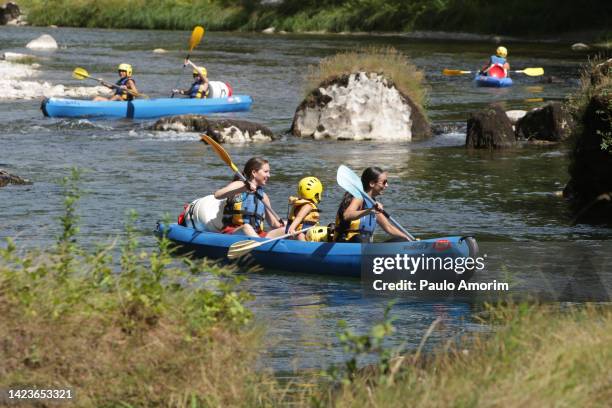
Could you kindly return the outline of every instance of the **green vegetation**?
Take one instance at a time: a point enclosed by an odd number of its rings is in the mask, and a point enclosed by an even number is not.
[[[558,33],[576,30],[609,30],[608,16],[612,12],[609,1],[597,0],[590,2],[588,7],[576,2],[510,0],[503,2],[480,0],[463,1],[459,0],[318,0],[284,0],[276,4],[263,4],[257,0],[165,0],[112,0],[101,2],[90,0],[23,0],[19,2],[27,13],[29,22],[36,25],[55,25],[87,27],[161,29],[191,29],[196,25],[203,25],[210,30],[260,30],[272,26],[279,30],[298,32],[309,31],[341,32],[346,31],[410,31],[415,29],[478,32],[521,35]]]
[[[392,81],[397,89],[408,96],[422,108],[426,101],[426,88],[423,83],[424,74],[416,68],[405,55],[390,47],[381,48],[370,47],[351,52],[340,53],[328,58],[322,59],[317,67],[310,67],[306,87],[306,94],[319,87],[320,83],[329,79],[362,71],[379,73]]]
[[[440,321],[434,321],[414,354],[400,355],[385,346],[385,339],[394,329],[389,306],[382,321],[365,334],[357,334],[341,324],[340,340],[349,358],[344,365],[328,370],[329,375],[315,379],[305,374],[300,383],[284,385],[254,368],[262,332],[250,324],[252,314],[243,304],[251,297],[238,288],[241,279],[230,271],[199,262],[172,258],[168,240],[162,237],[156,252],[141,251],[132,223],[135,215],[131,214],[124,240],[116,249],[111,243],[88,252],[76,240],[78,229],[79,172],[63,180],[65,191],[64,212],[56,244],[47,251],[19,251],[10,239],[0,250],[0,333],[4,333],[0,363],[0,388],[71,388],[75,394],[75,407],[153,406],[186,407],[253,406],[432,406],[607,406],[612,398],[612,309],[608,306],[565,307],[534,305],[500,305],[488,308],[479,319],[492,328],[492,333],[474,333],[461,340],[450,339],[432,354],[422,354],[423,346]],[[364,356],[375,356],[376,364],[363,368],[357,366]]]

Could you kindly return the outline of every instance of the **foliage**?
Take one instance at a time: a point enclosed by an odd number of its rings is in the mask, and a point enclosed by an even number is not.
[[[318,67],[310,67],[306,87],[307,94],[318,87],[320,83],[330,78],[362,71],[379,73],[391,80],[399,91],[407,95],[421,108],[425,103],[427,90],[423,83],[424,79],[424,73],[416,68],[404,54],[391,47],[368,47],[362,49],[341,53],[321,60]]]

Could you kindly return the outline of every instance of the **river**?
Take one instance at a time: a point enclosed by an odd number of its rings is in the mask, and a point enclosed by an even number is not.
[[[337,166],[343,163],[358,171],[371,164],[388,169],[390,186],[382,199],[387,210],[416,236],[475,235],[483,249],[503,260],[505,273],[517,277],[542,269],[542,257],[552,255],[564,268],[582,272],[585,260],[576,255],[592,252],[593,258],[609,251],[610,228],[572,223],[566,204],[550,193],[562,189],[568,179],[566,147],[525,146],[505,152],[469,152],[464,149],[466,115],[493,101],[502,102],[507,109],[528,109],[538,105],[533,99],[560,100],[576,89],[582,56],[573,53],[567,43],[508,42],[512,68],[542,67],[561,82],[543,85],[535,78],[515,74],[515,87],[504,89],[483,89],[474,87],[470,77],[444,77],[441,69],[478,69],[495,47],[492,43],[409,39],[401,36],[313,35],[275,35],[209,32],[192,55],[193,62],[205,65],[211,79],[231,82],[235,92],[254,96],[253,110],[232,116],[261,123],[285,137],[272,143],[226,147],[239,165],[255,154],[271,160],[272,178],[267,191],[279,214],[285,211],[286,200],[302,175],[317,175],[325,185],[322,220],[331,222],[343,191],[334,183]],[[13,237],[23,246],[45,246],[58,234],[63,195],[57,181],[74,166],[84,170],[81,187],[86,191],[80,202],[81,229],[80,238],[88,247],[122,235],[129,209],[138,211],[137,229],[143,233],[142,245],[151,250],[156,243],[152,234],[156,221],[168,213],[174,219],[185,202],[210,193],[231,179],[228,169],[194,134],[149,131],[152,121],[65,120],[44,118],[39,108],[41,100],[6,100],[0,94],[0,167],[35,181],[31,186],[10,186],[0,190],[0,238]],[[425,73],[430,90],[427,111],[434,124],[448,130],[424,142],[386,144],[301,140],[287,134],[295,109],[304,97],[303,83],[309,67],[324,57],[365,45],[393,46],[407,55]],[[336,337],[340,318],[361,333],[381,318],[388,298],[364,296],[358,280],[284,274],[269,272],[252,274],[245,287],[258,297],[252,306],[259,321],[267,326],[269,342],[261,364],[278,372],[325,367],[344,358]],[[80,65],[96,76],[115,81],[117,63],[130,62],[140,91],[153,96],[167,96],[180,79],[181,88],[190,84],[190,72],[181,69],[189,32],[17,27],[0,27],[0,51],[28,52],[40,56],[40,74],[35,80],[80,87],[85,84],[71,77],[72,70]],[[459,300],[419,300],[406,297],[395,304],[396,328],[392,343],[410,349],[418,345],[426,329],[436,317],[445,316],[444,324],[432,335],[431,345],[453,335],[487,329],[468,317],[478,306]],[[61,48],[52,52],[29,52],[24,45],[44,32],[56,38]],[[591,278],[599,279],[610,289],[610,269],[596,265]],[[169,53],[153,54],[154,48],[165,48]]]

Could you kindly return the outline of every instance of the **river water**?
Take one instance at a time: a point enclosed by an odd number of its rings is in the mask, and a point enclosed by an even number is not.
[[[580,276],[585,267],[583,254],[593,259],[610,252],[607,245],[612,229],[600,226],[573,225],[565,203],[550,193],[562,189],[568,178],[566,148],[525,146],[506,152],[468,152],[462,147],[465,140],[465,121],[469,113],[493,101],[502,102],[507,109],[528,109],[537,105],[532,99],[560,100],[576,89],[580,65],[584,58],[570,51],[569,44],[516,42],[508,43],[512,68],[542,67],[561,82],[543,85],[538,79],[515,74],[515,86],[508,89],[480,89],[473,86],[470,77],[442,77],[442,68],[477,69],[496,46],[483,42],[415,40],[400,36],[282,35],[208,33],[192,55],[193,62],[205,65],[212,80],[229,81],[236,92],[254,96],[253,110],[232,116],[263,123],[279,134],[285,134],[304,94],[303,81],[310,65],[317,64],[320,58],[364,45],[391,45],[403,52],[425,73],[430,88],[428,114],[435,125],[445,125],[448,131],[421,142],[384,144],[302,140],[289,135],[276,142],[228,147],[234,161],[240,165],[255,154],[271,160],[272,178],[267,191],[280,214],[301,175],[318,175],[326,189],[321,211],[324,222],[331,222],[343,191],[335,183],[335,172],[340,163],[359,171],[372,164],[388,169],[390,185],[382,200],[389,211],[417,237],[474,234],[484,250],[503,263],[502,271],[525,289],[545,290],[558,267],[570,270],[570,278]],[[109,237],[122,236],[128,210],[138,211],[137,228],[143,233],[142,245],[151,249],[156,244],[151,230],[166,213],[175,218],[183,203],[210,193],[231,179],[227,167],[193,134],[149,131],[152,121],[65,120],[44,118],[39,108],[40,100],[5,100],[0,94],[0,167],[34,181],[33,186],[10,186],[0,190],[0,237],[13,237],[24,246],[45,246],[58,234],[62,197],[57,181],[74,166],[84,169],[81,186],[86,192],[80,203],[81,240],[88,245],[109,242]],[[267,326],[269,342],[261,364],[283,373],[298,368],[320,368],[344,358],[336,337],[340,318],[361,333],[381,318],[389,297],[364,297],[358,280],[285,274],[270,272],[252,274],[245,287],[258,297],[252,306],[259,320]],[[132,62],[140,91],[153,96],[167,96],[180,78],[181,88],[190,84],[190,72],[181,69],[189,32],[0,27],[0,51],[29,52],[23,45],[46,31],[61,45],[57,51],[33,53],[41,57],[39,81],[82,87],[84,83],[71,78],[72,69],[80,65],[96,76],[114,81],[118,62]],[[462,332],[486,329],[468,317],[478,307],[465,300],[427,300],[402,297],[393,310],[397,330],[392,344],[414,349],[435,317],[444,317],[444,324],[433,334],[430,345]],[[590,277],[610,290],[610,263],[591,265]],[[546,255],[559,262],[540,283],[529,282],[529,276],[551,262]],[[168,54],[153,54],[155,48],[168,49]]]

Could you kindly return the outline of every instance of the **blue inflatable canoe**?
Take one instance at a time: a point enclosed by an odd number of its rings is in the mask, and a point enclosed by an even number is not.
[[[283,239],[262,245],[252,250],[247,257],[251,257],[255,263],[267,269],[280,270],[299,273],[360,277],[363,269],[372,271],[373,258],[402,256],[406,254],[412,257],[433,257],[445,259],[453,259],[477,256],[478,248],[474,237],[448,237],[408,242],[397,242],[366,244],[348,243],[309,242]],[[266,239],[210,232],[202,232],[175,224],[166,225],[158,223],[156,231],[157,236],[165,234],[167,238],[177,245],[181,253],[190,253],[194,256],[215,259],[225,259],[231,244],[247,239],[262,241]],[[455,271],[436,271],[435,278],[431,276],[431,271],[418,271],[414,274],[406,274],[408,279],[448,280],[467,279],[471,277],[473,270],[459,274]]]
[[[174,98],[142,99],[137,99],[128,102],[116,101],[104,101],[94,102],[90,100],[82,100],[55,98],[47,98],[43,100],[41,107],[44,115],[48,117],[63,117],[84,118],[88,117],[111,118],[122,118],[145,119],[174,115],[189,114],[203,114],[248,111],[253,103],[252,98],[247,95],[235,95],[225,98],[196,99]]]
[[[493,77],[495,76],[476,75],[475,80],[477,86],[482,87],[510,87],[513,83],[512,79],[508,77],[503,78]]]

